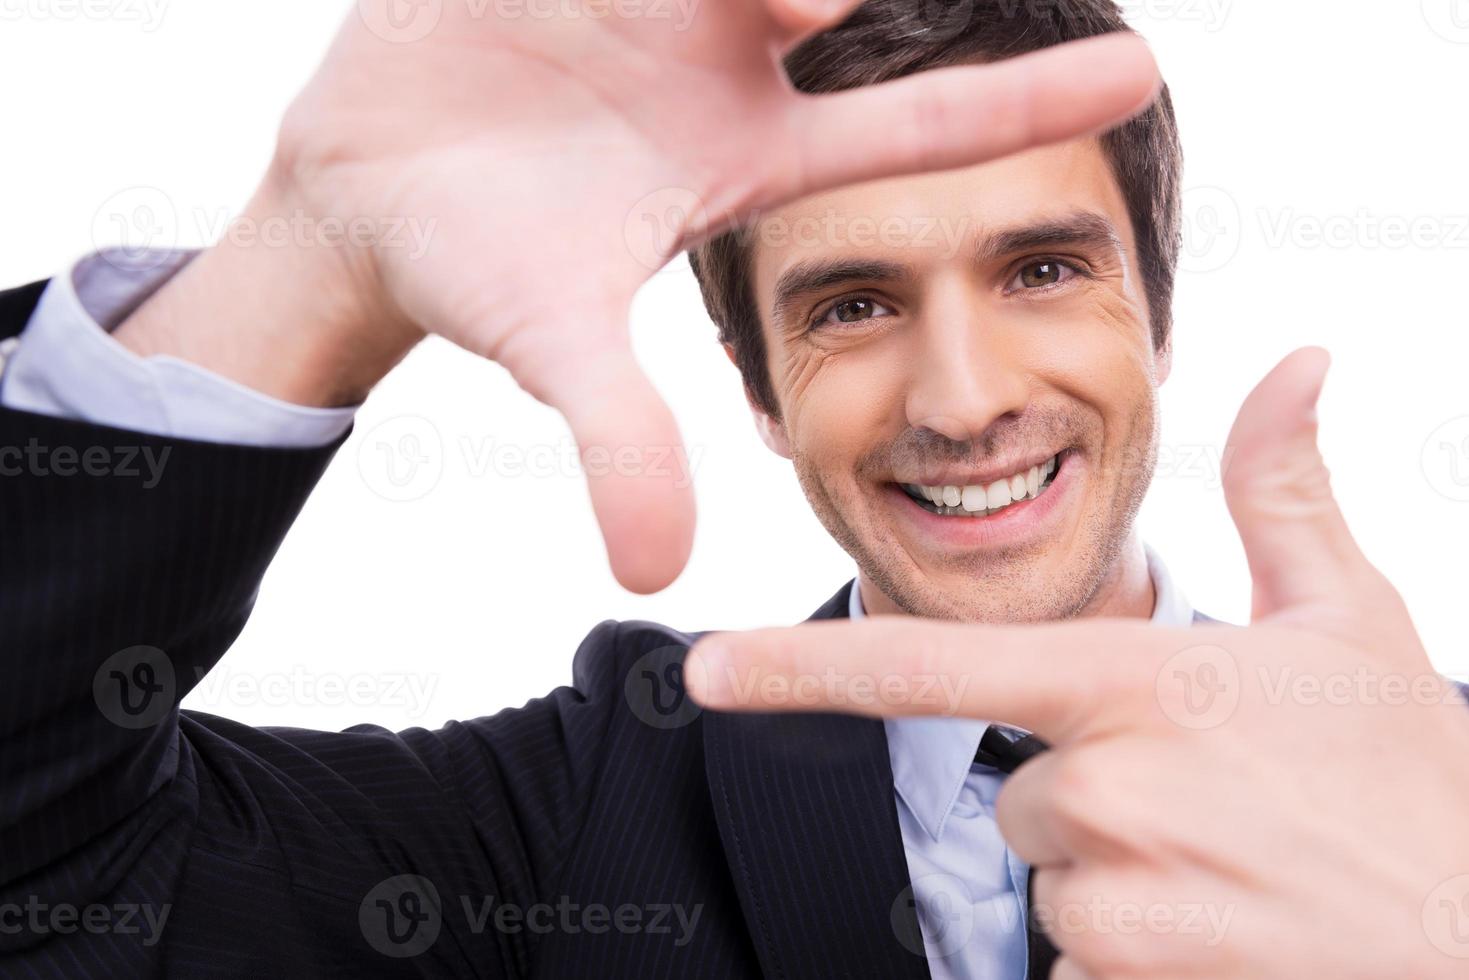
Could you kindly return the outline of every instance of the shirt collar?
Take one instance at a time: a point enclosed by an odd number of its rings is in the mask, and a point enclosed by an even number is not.
[[[885,725],[895,790],[905,806],[934,841],[940,841],[948,817],[970,771],[979,742],[989,723],[985,720],[945,717],[887,719]],[[1152,547],[1145,546],[1147,564],[1157,598],[1151,622],[1162,627],[1186,627],[1193,623],[1194,609]],[[866,616],[857,582],[852,585],[849,601],[849,618],[859,620]]]

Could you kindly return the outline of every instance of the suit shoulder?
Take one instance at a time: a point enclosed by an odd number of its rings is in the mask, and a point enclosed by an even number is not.
[[[573,660],[574,687],[585,693],[591,694],[610,685],[619,686],[632,668],[641,665],[661,667],[668,663],[680,663],[690,646],[705,633],[680,631],[664,624],[640,620],[609,620],[600,623],[589,632],[578,647]]]
[[[49,282],[44,280],[16,288],[0,291],[0,338],[4,338],[19,335],[31,317]]]

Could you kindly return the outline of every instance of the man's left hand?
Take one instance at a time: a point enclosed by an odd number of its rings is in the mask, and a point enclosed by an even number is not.
[[[1333,498],[1317,444],[1315,407],[1328,363],[1324,351],[1310,348],[1287,357],[1247,399],[1231,435],[1226,497],[1247,552],[1254,585],[1252,626],[1163,629],[1142,622],[1093,619],[1037,626],[987,627],[892,617],[709,637],[695,647],[684,667],[689,692],[709,708],[736,710],[837,710],[873,715],[956,714],[1007,723],[1034,731],[1054,746],[1009,776],[998,802],[998,823],[1013,851],[1036,868],[1034,913],[1063,954],[1053,978],[1443,978],[1469,975],[1469,715],[1459,688],[1435,673],[1400,595],[1359,551]]]

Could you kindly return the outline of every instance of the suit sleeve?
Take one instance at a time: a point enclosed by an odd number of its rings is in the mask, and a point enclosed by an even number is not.
[[[610,698],[583,694],[610,684],[594,677],[516,710],[434,731],[358,728],[338,733],[252,728],[177,707],[239,635],[271,558],[340,443],[318,449],[270,449],[192,442],[0,408],[0,874],[0,907],[132,908],[142,930],[33,928],[13,916],[0,923],[0,974],[73,976],[238,975],[269,970],[276,976],[373,975],[516,976],[529,970],[533,937],[485,928],[486,902],[532,903],[548,895],[596,774]],[[407,956],[393,945],[403,923],[428,906],[439,916],[431,943]],[[0,335],[15,333],[27,300],[0,293]],[[588,645],[615,645],[615,625],[595,630]]]

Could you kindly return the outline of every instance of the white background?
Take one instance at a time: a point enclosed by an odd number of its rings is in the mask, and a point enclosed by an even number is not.
[[[1179,106],[1188,158],[1188,247],[1178,287],[1175,374],[1165,387],[1165,461],[1143,515],[1144,531],[1199,608],[1235,622],[1248,619],[1249,578],[1217,484],[1222,442],[1243,395],[1283,353],[1306,343],[1325,344],[1336,358],[1323,405],[1324,442],[1339,497],[1364,548],[1407,596],[1437,666],[1467,675],[1464,549],[1469,540],[1469,349],[1464,282],[1469,260],[1469,140],[1461,105],[1469,73],[1469,1],[1293,0],[1130,0],[1131,19],[1154,44]],[[787,623],[806,616],[852,574],[852,566],[813,519],[787,465],[761,447],[747,418],[736,373],[723,358],[683,260],[645,287],[633,311],[639,355],[680,418],[696,467],[701,522],[691,566],[674,587],[652,598],[627,595],[610,578],[579,476],[565,465],[548,475],[516,474],[496,448],[560,459],[569,444],[560,419],[517,391],[502,370],[439,343],[426,344],[374,394],[266,579],[255,615],[238,644],[188,705],[257,723],[339,728],[366,720],[397,728],[483,714],[533,698],[568,680],[572,654],[585,631],[604,618],[647,618],[689,630]],[[6,134],[0,196],[0,269],[9,285],[52,274],[92,247],[120,239],[108,216],[140,200],[167,208],[178,244],[205,245],[249,193],[270,152],[277,115],[314,66],[348,5],[294,0],[87,0],[0,0],[0,124]],[[405,491],[389,483],[377,444],[416,436],[428,461]],[[1393,238],[1416,221],[1416,245]]]

